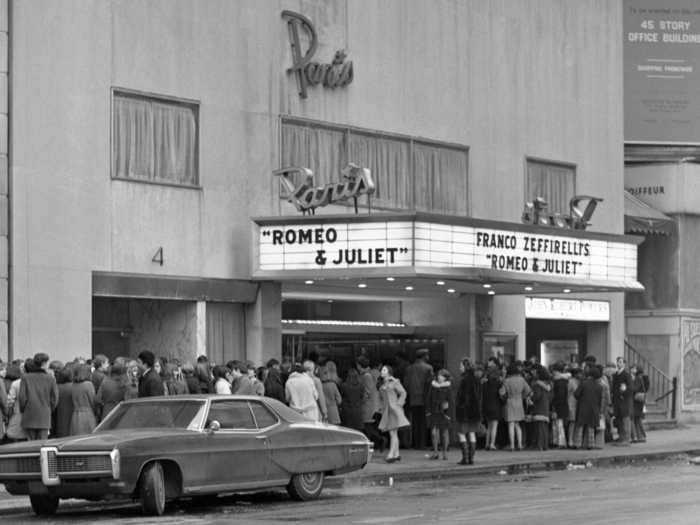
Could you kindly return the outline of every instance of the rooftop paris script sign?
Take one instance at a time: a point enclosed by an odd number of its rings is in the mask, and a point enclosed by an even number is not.
[[[352,82],[354,75],[352,61],[346,61],[346,50],[337,50],[331,64],[323,64],[313,60],[318,44],[316,29],[310,19],[301,14],[284,9],[281,16],[288,21],[289,38],[292,54],[292,65],[287,71],[296,75],[300,98],[308,98],[307,87],[320,84],[328,88],[344,87]],[[305,32],[309,42],[307,50],[302,52],[301,31]]]

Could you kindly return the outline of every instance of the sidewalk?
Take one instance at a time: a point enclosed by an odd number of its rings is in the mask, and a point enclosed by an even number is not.
[[[390,484],[399,481],[410,481],[504,474],[573,468],[583,468],[588,463],[592,466],[602,466],[614,464],[627,464],[655,460],[700,456],[700,425],[683,425],[678,428],[648,431],[646,443],[638,443],[625,447],[607,444],[603,450],[579,450],[557,449],[545,451],[491,451],[477,450],[473,467],[457,465],[462,453],[454,447],[448,452],[448,460],[430,460],[426,456],[430,451],[401,450],[401,461],[387,464],[381,454],[377,454],[364,469],[341,476],[328,478],[325,486],[335,488],[357,485]],[[27,496],[10,496],[0,484],[0,513],[30,507]]]

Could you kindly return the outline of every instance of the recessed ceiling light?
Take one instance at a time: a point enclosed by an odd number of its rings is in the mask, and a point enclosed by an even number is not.
[[[365,283],[359,283],[358,286],[360,288],[366,288],[367,286],[367,284]]]
[[[406,286],[405,289],[407,291],[411,291],[415,288],[412,286]]]
[[[393,281],[396,279],[393,277],[387,277],[386,280],[389,281]]]
[[[435,283],[439,286],[441,286],[445,285],[445,281],[438,281]]]
[[[329,303],[333,303],[333,300],[332,299],[328,299],[327,302]]]
[[[309,285],[314,283],[314,281],[312,280],[307,280],[306,279],[305,284]]]
[[[491,288],[491,285],[489,284],[483,284],[482,286],[487,289]]]
[[[455,289],[451,288],[447,289],[447,292],[450,293],[455,293],[456,291]]]
[[[491,290],[489,290],[488,293],[488,295],[495,295],[496,293],[495,291]]]
[[[526,291],[532,291],[533,289],[533,287],[531,286],[527,286],[523,289]]]
[[[570,293],[571,291],[571,290],[567,288],[568,289],[564,289],[563,292],[564,293]]]

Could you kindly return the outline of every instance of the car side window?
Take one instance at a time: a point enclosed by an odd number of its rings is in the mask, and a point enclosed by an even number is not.
[[[247,401],[237,400],[225,400],[221,401],[213,401],[210,408],[207,424],[214,420],[219,422],[222,430],[256,430],[256,425],[250,408]]]
[[[262,403],[258,402],[251,402],[251,407],[257,423],[257,428],[266,428],[276,424],[278,421],[277,417]]]

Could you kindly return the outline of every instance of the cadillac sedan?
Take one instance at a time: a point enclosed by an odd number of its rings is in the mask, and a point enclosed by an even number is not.
[[[50,515],[56,512],[61,498],[108,499],[129,497],[140,501],[144,513],[154,515],[163,514],[166,501],[184,497],[285,487],[294,500],[308,500],[318,497],[322,490],[325,476],[342,474],[363,468],[370,460],[372,449],[370,442],[359,431],[313,422],[272,398],[252,396],[187,395],[137,399],[123,402],[114,409],[91,434],[58,439],[11,444],[0,447],[0,481],[11,495],[29,495],[33,511],[39,515]]]

